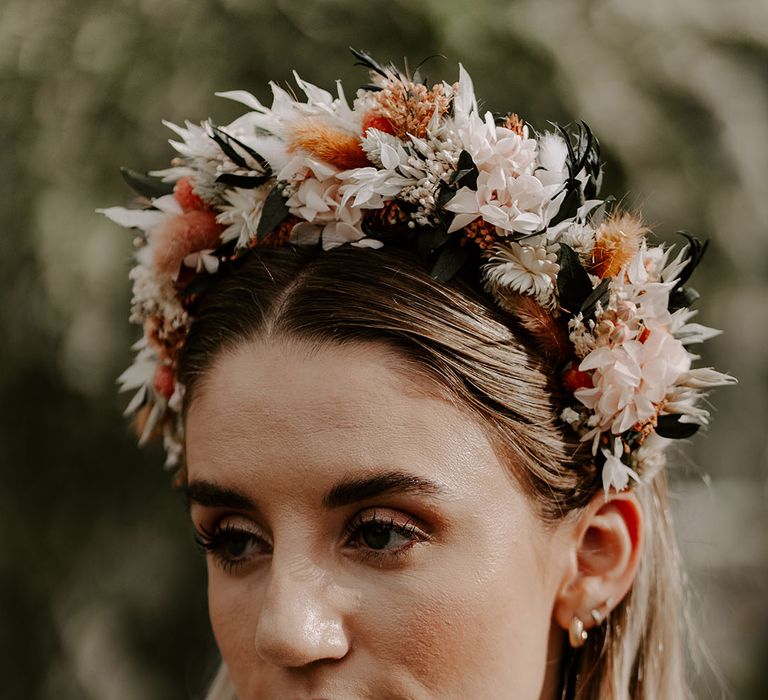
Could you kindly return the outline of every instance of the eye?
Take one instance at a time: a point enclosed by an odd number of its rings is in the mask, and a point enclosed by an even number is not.
[[[359,551],[360,555],[366,558],[396,558],[403,555],[414,545],[429,539],[428,535],[419,528],[414,521],[402,514],[383,514],[374,510],[357,515],[347,526],[348,537],[347,545]]]
[[[232,524],[219,525],[211,532],[201,528],[196,535],[196,540],[205,550],[211,554],[219,565],[229,571],[248,563],[258,556],[271,553],[271,547],[267,541],[257,533],[238,525]]]
[[[373,550],[396,549],[401,547],[411,542],[412,538],[404,534],[392,524],[378,523],[367,523],[360,528],[360,540],[368,547]]]

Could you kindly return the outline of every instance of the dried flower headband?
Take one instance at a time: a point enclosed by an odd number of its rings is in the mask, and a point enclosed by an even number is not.
[[[686,233],[687,245],[677,251],[647,242],[648,229],[637,216],[599,198],[602,170],[598,142],[585,124],[538,135],[514,113],[499,118],[479,111],[470,77],[460,65],[458,83],[432,85],[353,50],[358,62],[370,71],[372,82],[358,91],[350,108],[339,82],[336,96],[294,76],[307,101],[300,101],[274,83],[271,108],[243,90],[217,94],[244,104],[251,110],[227,126],[167,124],[181,140],[170,142],[178,153],[170,168],[145,175],[123,169],[126,180],[144,198],[141,210],[116,207],[98,210],[119,224],[139,230],[130,320],[144,328],[133,365],[118,378],[123,391],[137,391],[125,412],[136,415],[141,445],[158,433],[163,436],[170,466],[178,463],[183,450],[182,387],[175,377],[178,355],[193,317],[196,293],[215,272],[225,273],[229,262],[261,246],[409,246],[419,251],[434,278],[444,282],[470,266],[498,305],[513,315],[557,370],[572,401],[560,416],[593,450],[605,490],[626,488],[649,453],[650,437],[685,438],[709,420],[700,400],[707,389],[735,381],[711,368],[691,368],[696,356],[686,348],[719,332],[689,321],[696,313],[689,308],[698,295],[686,283],[707,247]]]

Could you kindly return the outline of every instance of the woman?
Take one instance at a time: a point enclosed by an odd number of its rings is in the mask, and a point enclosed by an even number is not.
[[[462,68],[459,83],[432,86],[356,52],[374,82],[352,104],[296,78],[308,99],[301,103],[277,87],[271,109],[244,92],[227,93],[253,110],[228,126],[177,127],[179,159],[158,175],[173,187],[127,171],[127,178],[149,200],[147,209],[104,209],[114,221],[143,230],[134,271],[133,319],[145,328],[135,364],[122,376],[124,389],[139,389],[131,404],[143,442],[160,433],[188,498],[197,538],[208,553],[209,613],[223,663],[209,698],[633,698],[685,698],[682,648],[681,574],[666,496],[662,446],[670,438],[690,436],[708,415],[697,403],[703,390],[732,380],[709,368],[694,369],[686,344],[708,338],[713,331],[689,322],[694,292],[684,285],[705,249],[694,239],[677,252],[650,245],[643,222],[598,198],[601,167],[597,143],[587,128],[537,135],[514,114],[495,120],[479,112],[470,80]]]

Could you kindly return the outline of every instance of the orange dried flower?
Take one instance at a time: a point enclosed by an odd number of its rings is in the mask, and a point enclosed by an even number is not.
[[[462,229],[460,243],[463,245],[470,241],[482,249],[487,251],[491,249],[494,244],[498,242],[500,238],[496,231],[495,226],[487,222],[481,218],[477,218]]]
[[[151,345],[157,350],[158,354],[162,360],[174,363],[180,352],[183,344],[186,338],[186,328],[172,326],[162,317],[156,316],[145,319],[144,326],[144,333]]]
[[[410,228],[408,224],[411,220],[411,215],[406,211],[402,207],[396,200],[390,200],[382,208],[366,210],[364,215],[367,226],[374,231],[379,231],[397,233],[406,233]]]
[[[319,118],[307,118],[294,127],[293,134],[288,146],[289,152],[303,150],[323,161],[344,170],[369,166],[369,162],[358,137],[331,125]]]
[[[175,183],[173,193],[175,198],[184,211],[198,210],[207,208],[205,203],[194,191],[194,183],[191,177],[182,177]]]
[[[625,212],[614,213],[603,222],[596,231],[596,241],[593,249],[585,266],[589,272],[603,279],[617,275],[623,266],[637,253],[644,237],[650,230],[636,215]]]
[[[374,112],[368,112],[362,120],[361,128],[361,132],[364,136],[368,130],[372,128],[389,134],[394,135],[395,131],[394,127],[389,119]]]
[[[279,247],[288,243],[292,229],[297,224],[303,220],[293,215],[289,215],[274,229],[267,234],[262,240],[258,240],[254,235],[250,242],[250,247]]]
[[[220,237],[225,227],[217,222],[215,213],[207,209],[189,211],[171,219],[152,233],[150,244],[153,250],[153,262],[159,273],[175,277],[179,270],[185,257],[190,254],[202,250],[216,248],[220,243]]]
[[[515,113],[510,113],[506,118],[503,124],[504,127],[511,130],[517,134],[521,137],[525,136],[524,135],[524,128],[525,124],[523,120]]]
[[[437,84],[430,89],[425,85],[403,80],[392,80],[374,95],[379,107],[374,111],[377,116],[386,119],[391,125],[393,134],[404,139],[409,134],[422,138],[426,136],[427,127],[436,109],[441,119],[446,114],[452,101],[443,84]]]

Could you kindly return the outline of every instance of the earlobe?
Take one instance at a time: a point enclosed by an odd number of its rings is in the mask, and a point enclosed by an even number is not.
[[[616,605],[624,598],[630,589],[636,573],[643,541],[643,514],[634,492],[626,491],[605,496],[602,492],[596,495],[581,514],[573,529],[573,542],[570,554],[571,565],[556,598],[553,616],[558,625],[567,630],[571,628],[575,617],[581,621],[586,629],[599,625]]]

